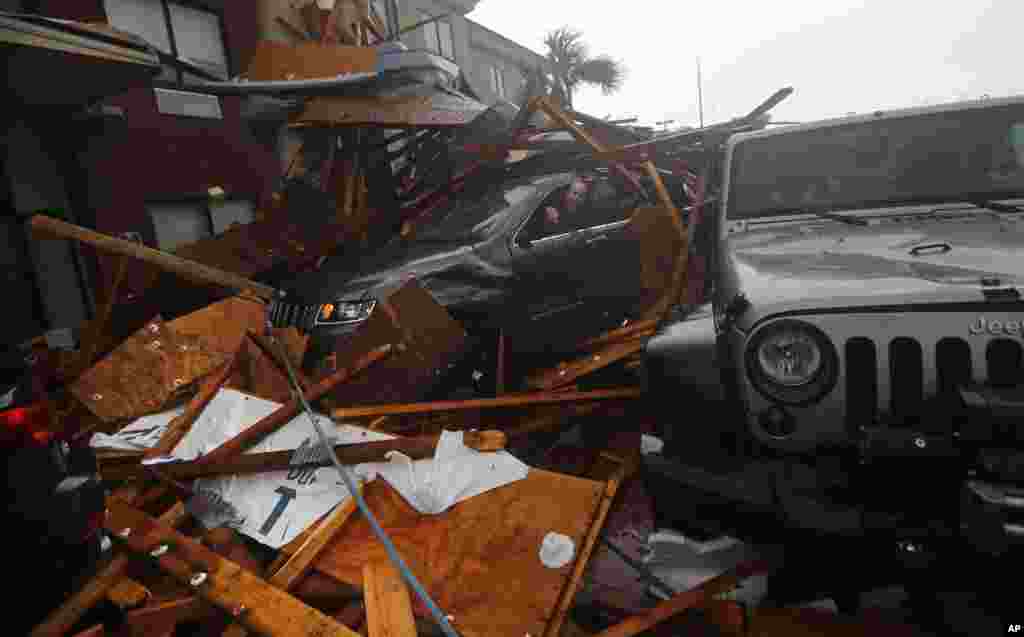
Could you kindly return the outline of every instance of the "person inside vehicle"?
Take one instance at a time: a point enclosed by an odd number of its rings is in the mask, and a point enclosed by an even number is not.
[[[561,197],[544,208],[544,227],[542,232],[543,236],[569,231],[572,227],[572,217],[579,209],[585,198],[588,190],[588,185],[582,177],[576,177],[573,182],[563,193]]]

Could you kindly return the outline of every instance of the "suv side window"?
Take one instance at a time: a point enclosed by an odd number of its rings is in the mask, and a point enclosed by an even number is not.
[[[613,223],[627,219],[641,202],[640,194],[622,190],[606,177],[597,175],[580,175],[573,184],[558,188],[542,202],[525,228],[523,236],[532,240]]]

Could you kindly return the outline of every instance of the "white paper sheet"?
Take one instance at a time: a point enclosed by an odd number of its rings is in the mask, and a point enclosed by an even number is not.
[[[228,525],[273,549],[285,545],[329,511],[349,498],[347,488],[332,466],[200,479],[193,486],[203,496],[189,508],[207,528]],[[433,459],[411,460],[397,453],[387,461],[349,467],[366,482],[380,475],[415,508],[424,513],[440,513],[463,500],[526,477],[529,467],[506,452],[483,453],[464,447],[461,432],[443,432]],[[190,460],[207,453],[277,409],[280,404],[224,388],[217,393],[169,457],[160,460]],[[92,445],[127,449],[145,449],[154,446],[172,418],[182,412],[183,408],[137,419],[114,436],[95,434]],[[322,450],[308,416],[302,413],[246,452],[255,453],[295,449],[297,455],[319,455]],[[387,440],[395,437],[349,425],[335,425],[326,416],[318,415],[325,430],[330,432],[334,445]]]

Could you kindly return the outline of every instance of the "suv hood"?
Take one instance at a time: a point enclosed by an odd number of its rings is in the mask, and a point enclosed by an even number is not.
[[[415,241],[407,244],[397,241],[390,243],[374,254],[361,258],[356,261],[339,259],[336,263],[328,263],[317,273],[306,273],[285,285],[289,293],[287,301],[291,303],[314,304],[361,298],[384,298],[411,278],[415,278],[444,306],[487,301],[501,295],[504,289],[500,284],[512,275],[482,260],[480,254],[488,246],[453,240],[449,242]]]
[[[1024,279],[1024,215],[1003,216],[981,210],[968,213],[871,217],[869,226],[850,226],[836,221],[818,220],[769,224],[727,237],[725,244],[723,293],[743,292],[752,305],[741,323],[749,325],[767,315],[790,310],[945,302],[983,301],[981,278],[998,278],[1002,285],[1022,286]]]

